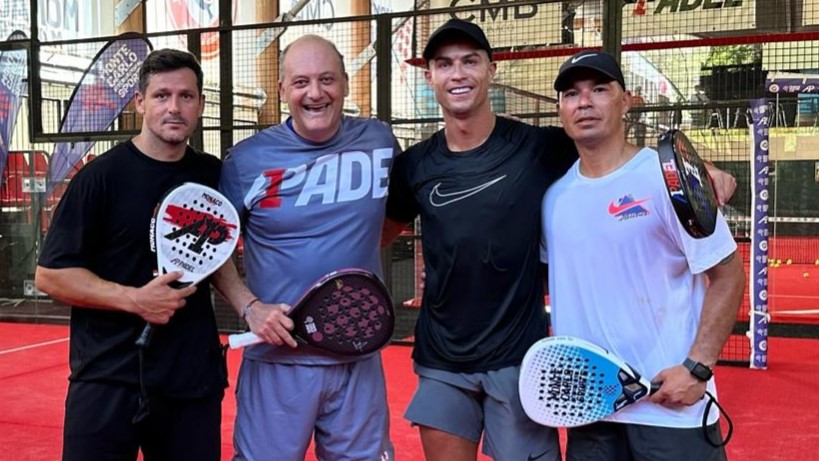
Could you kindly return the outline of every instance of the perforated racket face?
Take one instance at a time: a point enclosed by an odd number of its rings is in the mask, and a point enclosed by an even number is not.
[[[521,368],[519,386],[521,402],[526,413],[534,422],[553,427],[574,427],[598,421],[647,394],[649,384],[631,371],[628,366],[597,346],[575,338],[554,337],[542,340],[532,346],[524,357]]]
[[[713,233],[716,225],[717,209],[717,202],[714,190],[705,166],[693,146],[684,134],[677,130],[670,130],[659,138],[658,149],[664,179],[676,213],[684,227],[691,236],[697,238],[707,237]]]
[[[294,334],[308,344],[339,354],[348,355],[358,355],[371,353],[380,349],[390,341],[394,328],[394,314],[392,301],[386,288],[376,276],[366,271],[346,270],[330,274],[318,282],[296,305],[290,315],[295,325]]]
[[[198,283],[224,264],[232,255],[238,241],[240,230],[238,213],[229,201],[217,191],[209,187],[193,183],[186,183],[169,191],[159,204],[152,223],[152,248],[156,253],[159,274],[175,271],[183,271],[180,283]]]

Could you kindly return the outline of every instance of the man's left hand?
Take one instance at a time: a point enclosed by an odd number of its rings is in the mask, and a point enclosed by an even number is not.
[[[731,174],[719,169],[711,163],[706,162],[706,168],[711,179],[719,206],[724,206],[732,197],[736,189],[737,183],[735,178]]]

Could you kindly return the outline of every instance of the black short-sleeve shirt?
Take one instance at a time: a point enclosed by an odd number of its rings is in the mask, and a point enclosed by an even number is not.
[[[175,162],[159,162],[141,153],[129,140],[115,147],[80,170],[70,183],[55,212],[37,264],[47,268],[86,268],[103,279],[134,287],[142,286],[152,279],[156,263],[149,246],[149,227],[154,208],[164,193],[174,186],[189,181],[217,187],[221,163],[218,158],[188,149],[182,160]],[[156,327],[150,347],[145,352],[144,379],[149,391],[170,397],[194,398],[221,392],[227,384],[222,353],[208,283],[200,283],[196,292],[186,300],[186,305],[175,313],[168,324]],[[139,382],[138,350],[135,341],[146,323],[141,317],[124,312],[72,306],[70,322],[70,380],[97,380],[137,386]]]
[[[482,372],[519,364],[530,345],[547,334],[548,319],[544,309],[542,280],[539,268],[539,255],[541,202],[546,189],[565,172],[577,158],[576,147],[561,128],[541,128],[498,117],[493,132],[484,144],[468,152],[450,152],[442,130],[395,158],[390,180],[387,217],[400,222],[410,222],[419,214],[426,276],[422,307],[416,324],[414,358],[421,366],[458,372]]]

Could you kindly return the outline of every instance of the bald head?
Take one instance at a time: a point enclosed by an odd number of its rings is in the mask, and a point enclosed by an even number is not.
[[[285,48],[282,55],[280,78],[278,83],[280,100],[288,106],[293,127],[298,135],[313,142],[323,142],[331,138],[340,129],[343,118],[343,107],[345,98],[349,92],[348,79],[344,69],[341,55],[333,44],[324,38],[313,35],[308,35],[298,39]]]
[[[323,48],[332,51],[332,54],[337,58],[337,62],[339,73],[346,76],[346,72],[342,55],[338,50],[334,43],[320,36],[310,34],[301,37],[295,40],[285,47],[280,54],[279,77],[279,82],[283,81],[285,74],[290,70],[286,67],[288,63],[287,57],[292,54],[295,54],[305,50],[314,50],[317,48]]]

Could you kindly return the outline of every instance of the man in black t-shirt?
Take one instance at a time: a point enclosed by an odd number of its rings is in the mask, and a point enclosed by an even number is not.
[[[549,332],[539,258],[541,200],[546,189],[577,160],[577,149],[562,129],[553,127],[540,128],[495,116],[491,111],[487,89],[496,71],[490,44],[480,27],[454,18],[432,33],[422,54],[428,64],[424,75],[444,113],[445,128],[395,158],[391,172],[382,246],[388,245],[411,222],[420,215],[426,279],[422,305],[416,325],[413,357],[420,384],[404,416],[419,427],[426,460],[475,461],[482,436],[484,453],[497,460],[527,460],[552,461],[560,459],[557,431],[532,422],[523,412],[518,395],[519,364],[530,346]]]
[[[142,131],[134,139],[116,146],[78,172],[58,206],[44,244],[35,274],[36,288],[72,305],[70,324],[70,370],[63,438],[63,461],[136,460],[140,449],[145,460],[220,460],[221,402],[227,382],[224,359],[215,321],[208,283],[177,289],[170,284],[181,276],[177,272],[154,277],[155,258],[149,247],[149,227],[153,209],[167,189],[188,181],[217,187],[221,163],[217,157],[196,152],[186,145],[204,110],[203,72],[192,54],[174,50],[154,50],[140,68],[136,108],[143,117]],[[140,352],[135,343],[146,321],[158,325],[149,347]]]
[[[577,157],[573,143],[560,128],[539,128],[493,115],[487,91],[496,70],[490,45],[478,25],[451,19],[432,34],[422,54],[428,63],[425,75],[443,111],[446,128],[395,158],[390,180],[384,243],[389,243],[410,222],[420,215],[426,277],[422,306],[416,326],[413,357],[420,384],[404,416],[419,427],[426,459],[476,460],[478,443],[485,432],[483,451],[496,460],[559,460],[558,432],[530,421],[521,408],[517,389],[519,365],[529,346],[549,333],[538,259],[540,202],[547,187],[564,173]]]

